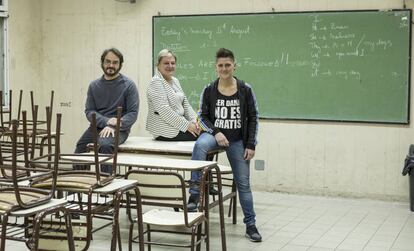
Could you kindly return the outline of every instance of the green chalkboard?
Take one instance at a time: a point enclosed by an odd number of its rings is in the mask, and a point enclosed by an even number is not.
[[[236,76],[251,84],[256,94],[261,118],[368,122],[395,123],[409,123],[409,114],[411,14],[411,10],[370,11],[342,11],[287,13],[269,13],[171,16],[153,16],[153,53],[155,62],[157,54],[161,49],[167,48],[176,52],[178,58],[176,76],[180,81],[192,105],[197,108],[199,101],[199,96],[204,86],[216,78],[214,56],[218,48],[224,47],[234,51],[237,63]]]

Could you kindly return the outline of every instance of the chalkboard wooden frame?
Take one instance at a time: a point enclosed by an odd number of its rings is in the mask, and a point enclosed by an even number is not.
[[[401,94],[406,100],[398,112],[402,113],[396,120],[395,118],[389,119],[385,116],[385,118],[366,119],[357,117],[356,119],[352,118],[341,118],[341,114],[335,114],[330,117],[318,117],[306,116],[292,117],[275,114],[265,115],[261,114],[260,119],[293,120],[300,120],[339,122],[344,122],[373,123],[396,124],[409,124],[410,120],[410,106],[411,72],[411,31],[412,13],[411,9],[394,9],[385,11],[381,10],[344,10],[320,11],[298,12],[273,12],[251,13],[240,13],[218,14],[186,15],[153,16],[152,24],[153,34],[153,62],[155,62],[160,46],[157,46],[157,35],[160,31],[155,27],[157,22],[160,20],[177,20],[181,18],[196,18],[235,17],[254,16],[258,18],[265,15],[305,15],[346,14],[352,15],[356,13],[377,13],[381,14],[386,13],[392,13],[390,14],[401,12],[407,13],[409,17],[409,25],[407,25],[407,34],[408,38],[407,45],[408,48],[403,48],[408,51],[407,61],[402,64],[406,69],[406,76],[402,76],[406,81],[406,86],[403,93]],[[204,86],[214,79],[214,77],[210,77],[207,81],[203,80],[201,84]],[[261,109],[261,102],[260,97],[258,97],[259,113]],[[181,56],[179,52],[177,54],[179,64],[181,61]],[[249,82],[249,77],[242,77],[241,78]],[[238,52],[235,52],[236,62],[238,59]],[[185,83],[178,77],[185,89]],[[256,93],[255,83],[253,82],[252,86]],[[210,59],[214,57],[214,53],[211,53]],[[214,66],[209,65],[214,71]],[[214,50],[222,46],[218,45]],[[236,72],[236,76],[240,73]],[[174,50],[174,48],[168,48]],[[177,67],[177,73],[179,70]],[[186,91],[187,96],[189,95]],[[232,49],[232,47],[227,48]]]

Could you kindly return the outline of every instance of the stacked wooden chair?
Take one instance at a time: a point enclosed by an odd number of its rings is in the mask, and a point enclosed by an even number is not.
[[[113,228],[113,237],[111,245],[111,250],[116,249],[116,239],[121,250],[119,223],[118,220],[121,198],[123,193],[127,191],[134,190],[137,195],[139,190],[135,187],[136,181],[118,180],[114,180],[115,176],[119,138],[119,133],[122,110],[119,106],[117,113],[117,124],[115,128],[114,145],[114,152],[111,154],[103,154],[99,153],[98,136],[96,121],[96,114],[92,114],[91,128],[93,132],[93,152],[81,154],[68,154],[60,153],[53,156],[49,154],[40,157],[34,158],[32,162],[37,166],[45,166],[55,162],[59,164],[59,171],[57,175],[56,189],[67,199],[70,205],[67,207],[72,215],[81,216],[80,222],[73,222],[74,226],[84,226],[86,229],[86,236],[78,237],[73,238],[77,241],[84,241],[85,243],[83,250],[88,250],[92,236],[92,227],[93,217],[97,217],[107,219],[112,221]],[[49,178],[33,182],[33,186],[37,188],[50,188],[53,184],[53,180]],[[113,165],[112,173],[105,173],[101,172],[100,167],[102,164]],[[79,165],[94,167],[94,170],[74,170],[73,167]],[[60,149],[56,141],[55,148]],[[85,216],[85,222],[81,221]]]
[[[10,130],[10,124],[12,120],[13,119],[17,119],[17,121],[20,121],[21,107],[22,100],[23,90],[20,90],[19,99],[18,104],[19,102],[17,113],[17,118],[13,118],[12,113],[13,109],[13,92],[11,89],[8,94],[9,96],[8,101],[9,101],[7,105],[5,104],[5,100],[3,91],[0,91],[0,105],[1,103],[0,110],[0,132],[6,132]],[[4,110],[4,106],[6,106],[9,108],[6,110]],[[7,114],[7,120],[5,117]]]
[[[0,237],[1,239],[0,250],[5,250],[5,246],[6,239],[25,241],[27,246],[31,249],[38,250],[40,231],[44,231],[41,226],[43,219],[46,215],[58,214],[65,219],[66,230],[69,250],[74,250],[74,247],[70,215],[65,207],[66,201],[62,200],[52,199],[55,193],[58,163],[57,162],[51,163],[48,168],[35,168],[31,167],[29,158],[30,144],[29,146],[26,112],[23,112],[22,129],[22,134],[19,135],[18,120],[11,120],[11,150],[6,146],[7,152],[3,153],[4,146],[1,144],[0,153],[0,166],[3,176],[0,180],[2,186],[0,189],[0,213],[2,225]],[[41,189],[31,186],[35,183],[46,179],[51,180],[51,185],[46,189]],[[56,125],[56,131],[60,133],[61,121],[61,114],[57,114]],[[60,142],[60,137],[56,136],[56,142]],[[22,139],[22,147],[18,143],[19,139]],[[34,217],[32,224],[28,217]],[[23,222],[19,222],[17,218],[23,218]],[[15,221],[10,221],[9,218],[16,218]],[[58,149],[55,149],[55,154],[57,154]],[[3,158],[8,154],[8,158]],[[48,122],[50,128],[50,119]],[[22,150],[23,154],[19,154]]]
[[[38,105],[35,104],[33,91],[30,91],[30,101],[31,107],[30,107],[32,118],[31,120],[27,119],[27,132],[29,137],[33,137],[34,141],[34,146],[30,154],[32,159],[35,155],[35,150],[39,151],[38,155],[42,155],[45,147],[47,146],[50,153],[52,145],[55,135],[56,137],[56,132],[51,132],[51,142],[45,142],[48,138],[47,129],[47,120],[52,118],[50,117],[53,111],[53,107],[54,91],[51,91],[50,103],[49,107],[49,111],[46,111],[45,117],[42,121],[39,117]],[[11,144],[11,135],[10,124],[13,119],[17,120],[19,125],[18,131],[18,135],[20,139],[18,143],[21,147],[22,143],[21,139],[22,137],[22,130],[21,126],[22,122],[20,117],[22,106],[23,91],[20,89],[17,111],[17,115],[13,115],[14,106],[13,103],[13,93],[11,89],[9,92],[9,101],[7,105],[8,109],[4,111],[3,107],[0,107],[0,128],[1,140],[4,145]],[[3,103],[3,94],[0,90],[0,103]]]

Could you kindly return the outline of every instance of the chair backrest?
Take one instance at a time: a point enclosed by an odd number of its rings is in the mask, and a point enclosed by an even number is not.
[[[112,154],[105,154],[99,153],[99,147],[98,140],[99,136],[97,128],[96,115],[95,113],[92,114],[92,118],[91,125],[93,136],[93,147],[94,163],[96,175],[97,185],[99,186],[103,186],[111,182],[116,176],[117,157],[118,153],[119,139],[119,134],[121,121],[122,111],[122,107],[117,107],[117,123],[115,127],[114,138],[114,149]],[[104,163],[108,165],[112,165],[112,173],[108,175],[102,175],[101,173],[100,166],[102,162],[112,160],[111,163]],[[103,157],[104,161],[101,159],[100,161],[100,157]]]
[[[10,125],[12,119],[17,119],[19,122],[22,108],[23,90],[20,90],[19,95],[17,111],[17,117],[13,117],[13,91],[9,89],[9,97],[7,107],[8,105],[8,109],[6,112],[3,108],[4,97],[3,96],[3,91],[0,91],[0,104],[2,104],[0,107],[0,121],[1,127],[0,127],[2,131],[6,131],[9,129]],[[30,91],[31,104],[31,108],[32,114],[33,116],[34,111],[36,104],[35,106],[33,91]],[[51,93],[50,102],[49,108],[50,106],[50,113],[54,112],[53,111],[54,92],[52,89]],[[26,124],[30,127],[35,124],[34,123],[33,121],[28,120]],[[37,123],[43,124],[47,123],[46,119],[44,120],[37,120]],[[8,118],[6,120],[4,117],[5,114],[8,114]],[[31,130],[33,129],[28,129]]]
[[[53,110],[54,92],[52,89],[51,94],[50,103],[49,108],[50,106],[50,111],[52,114]],[[34,109],[35,105],[34,99],[34,95],[33,91],[30,91],[31,106],[32,110]]]
[[[46,112],[46,119],[44,120],[38,119],[37,122],[39,124],[46,124],[47,122],[47,116],[51,115],[53,112],[54,91],[52,89],[50,96],[50,103],[48,107],[49,107],[49,112],[50,113]],[[32,113],[33,113],[36,106],[34,99],[34,92],[32,91],[30,91],[30,100]]]
[[[71,175],[75,175],[87,178],[88,180],[87,184],[93,183],[92,188],[101,187],[107,185],[115,178],[118,152],[119,138],[119,134],[122,112],[122,107],[117,107],[117,123],[114,130],[114,148],[113,153],[109,154],[99,153],[99,145],[98,140],[100,136],[97,129],[96,114],[91,114],[91,123],[90,127],[92,131],[92,138],[93,142],[92,153],[83,153],[59,154],[59,176],[65,176],[70,177]],[[112,173],[102,173],[100,169],[100,165],[113,165]],[[50,156],[50,154],[38,158],[34,158],[34,162],[37,164],[52,163],[49,161],[42,161],[41,159],[46,156]],[[78,166],[94,166],[95,170],[93,171],[81,169],[82,170],[72,168]],[[89,180],[90,176],[94,178],[94,180]]]
[[[9,94],[8,111],[4,111],[3,106],[3,91],[0,91],[0,117],[1,131],[8,131],[12,119],[13,119],[12,115],[13,107],[13,91],[9,89]],[[20,116],[22,104],[22,100],[23,90],[20,90],[19,96],[17,116],[16,120],[20,120]],[[4,115],[8,113],[8,118],[6,122],[5,120]]]
[[[32,159],[34,155],[36,141],[35,134],[28,133],[27,122],[27,111],[22,111],[23,121],[12,120],[12,124],[15,123],[17,128],[22,125],[24,128],[21,130],[17,129],[16,135],[14,138],[12,131],[2,132],[0,143],[1,143],[0,156],[0,165],[4,165],[6,162],[10,162],[13,156],[23,156],[26,158],[28,157],[25,156],[26,150],[30,155],[29,159]],[[13,178],[6,171],[5,169],[0,169],[1,176],[9,179]],[[33,112],[33,121],[37,121],[37,115],[38,107],[36,106]],[[14,140],[16,144],[16,154],[12,154],[12,146]],[[17,176],[23,176],[20,172]],[[22,162],[21,158],[18,162]],[[28,143],[25,141],[31,141]],[[27,163],[25,159],[25,165]],[[34,130],[36,127],[34,125]]]
[[[187,188],[185,180],[179,173],[159,170],[131,170],[125,175],[126,179],[138,180],[138,187],[140,192],[141,202],[144,205],[148,205],[162,207],[179,208],[183,210],[183,215],[186,226],[189,226],[186,193]],[[204,204],[202,204],[200,208],[204,209]]]

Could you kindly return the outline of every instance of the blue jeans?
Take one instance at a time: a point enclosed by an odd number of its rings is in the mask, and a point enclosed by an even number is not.
[[[92,129],[89,127],[84,133],[78,141],[76,145],[75,153],[83,153],[88,152],[87,145],[88,144],[93,142],[93,136]],[[98,144],[99,148],[97,152],[107,154],[112,154],[114,150],[114,139],[112,136],[104,138],[98,136]],[[120,131],[119,136],[119,145],[125,142],[129,134],[129,132]],[[107,173],[112,173],[112,165],[101,165],[100,171]],[[91,166],[77,165],[72,168],[78,170],[89,170]],[[98,135],[101,130],[102,129],[98,129]]]
[[[230,163],[232,169],[234,181],[235,181],[239,196],[239,200],[243,211],[244,217],[243,221],[247,227],[255,224],[255,216],[252,193],[250,187],[250,161],[244,160],[244,153],[245,149],[242,140],[231,142],[229,146],[226,150],[227,157]],[[199,137],[195,144],[192,155],[192,160],[206,160],[208,151],[218,147],[215,137],[209,133],[202,133]],[[193,195],[197,195],[200,193],[198,184],[201,178],[202,173],[194,171],[191,174],[191,184],[189,192]]]

